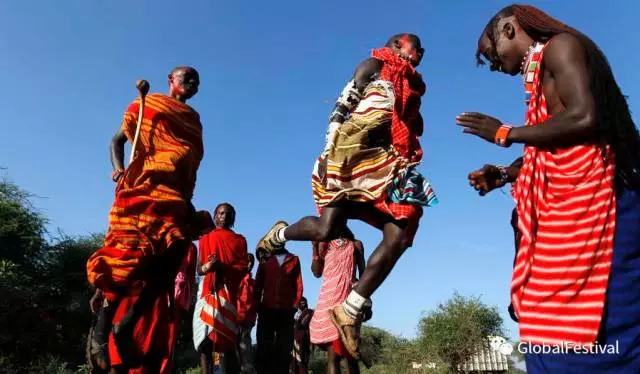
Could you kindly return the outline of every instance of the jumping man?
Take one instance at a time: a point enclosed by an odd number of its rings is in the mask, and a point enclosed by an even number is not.
[[[272,251],[282,247],[287,240],[329,242],[341,232],[348,219],[360,219],[383,231],[383,240],[373,252],[361,280],[342,304],[335,307],[330,313],[346,348],[354,358],[359,359],[359,334],[363,306],[388,275],[404,251],[412,244],[424,206],[433,205],[436,201],[431,187],[416,169],[423,155],[419,140],[423,132],[423,122],[419,109],[426,87],[420,74],[416,71],[424,52],[418,37],[412,34],[400,34],[392,37],[384,47],[373,51],[372,56],[358,66],[352,79],[343,90],[330,117],[326,148],[316,162],[312,178],[313,193],[320,217],[306,217],[289,226],[283,221],[276,223],[257,245]]]

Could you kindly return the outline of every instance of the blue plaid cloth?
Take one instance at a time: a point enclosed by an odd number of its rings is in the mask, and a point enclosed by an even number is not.
[[[432,187],[428,181],[413,167],[412,167],[396,177],[390,186],[389,192],[389,196],[392,202],[397,203],[418,205],[432,207],[438,203],[438,200]]]

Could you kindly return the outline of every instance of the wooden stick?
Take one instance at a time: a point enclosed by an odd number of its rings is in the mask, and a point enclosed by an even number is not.
[[[138,139],[144,112],[145,98],[149,90],[150,86],[147,80],[138,80],[136,83],[136,87],[139,92],[140,101],[139,110],[137,121],[137,125],[133,143],[130,155],[129,166],[133,160]]]

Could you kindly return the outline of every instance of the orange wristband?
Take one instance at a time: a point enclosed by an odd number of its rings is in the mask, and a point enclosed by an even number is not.
[[[502,125],[498,130],[495,136],[494,140],[496,144],[502,147],[508,147],[507,140],[508,136],[510,132],[513,127],[509,125]]]

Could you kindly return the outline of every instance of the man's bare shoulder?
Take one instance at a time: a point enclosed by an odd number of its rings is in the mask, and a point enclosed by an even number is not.
[[[371,77],[381,70],[382,64],[380,60],[373,58],[368,58],[360,63],[356,69],[354,76],[354,80],[358,83],[362,83],[370,81]]]
[[[543,61],[550,68],[556,68],[560,65],[568,63],[584,63],[585,53],[584,47],[581,41],[577,36],[567,33],[561,33],[551,38],[548,43],[545,49]]]

